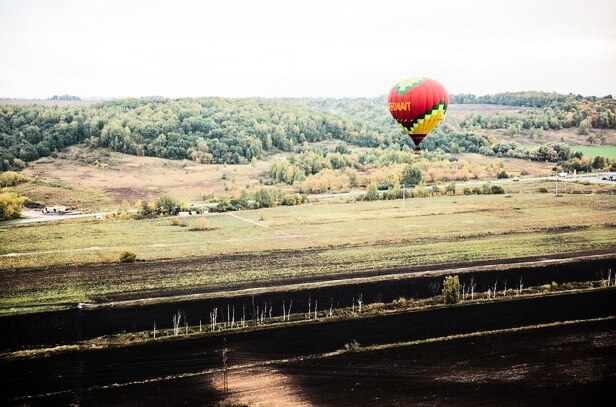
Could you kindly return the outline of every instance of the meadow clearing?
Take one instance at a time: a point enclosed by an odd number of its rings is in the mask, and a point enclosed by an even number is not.
[[[152,293],[162,290],[232,285],[242,282],[261,282],[313,275],[329,276],[373,270],[397,269],[424,264],[451,264],[467,261],[504,259],[612,249],[616,246],[614,215],[616,204],[613,195],[591,191],[609,192],[609,186],[571,184],[572,192],[559,196],[531,191],[552,185],[548,183],[519,186],[520,192],[507,195],[461,195],[388,201],[321,203],[210,215],[206,215],[207,230],[192,230],[199,218],[193,217],[144,220],[83,220],[0,228],[0,268],[6,271],[0,277],[5,288],[0,305],[4,307],[86,301],[124,292]],[[124,250],[134,251],[138,263],[118,264],[118,254]]]

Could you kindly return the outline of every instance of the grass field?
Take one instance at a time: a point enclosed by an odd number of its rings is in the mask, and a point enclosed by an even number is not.
[[[190,231],[196,218],[184,218],[185,226],[177,225],[169,218],[137,221],[109,221],[89,220],[0,228],[0,282],[3,287],[0,306],[8,307],[32,304],[86,301],[124,292],[154,293],[161,290],[207,287],[251,281],[255,282],[313,275],[331,275],[425,264],[452,263],[473,260],[510,258],[610,248],[616,248],[613,214],[616,210],[614,195],[574,194],[556,197],[550,194],[519,193],[511,195],[461,196],[415,199],[391,201],[330,204],[311,204],[295,207],[282,207],[209,216],[209,231]],[[119,252],[126,249],[134,251],[139,260],[182,259],[196,257],[172,268],[162,263],[137,264],[128,269],[121,267],[67,267],[37,272],[35,279],[32,271],[20,272],[23,268],[117,262]]]
[[[41,201],[49,205],[62,204],[82,209],[93,210],[110,209],[126,200],[131,204],[143,199],[152,200],[165,193],[169,194],[181,200],[200,201],[205,194],[227,194],[230,189],[240,190],[249,185],[258,186],[261,174],[277,156],[271,156],[252,165],[197,164],[187,160],[172,160],[153,157],[141,157],[107,151],[102,149],[90,150],[78,144],[63,150],[63,158],[45,158],[31,164],[22,172],[39,180],[39,182],[23,184],[17,187],[18,191],[34,200]]]
[[[596,156],[601,156],[606,157],[611,159],[616,158],[616,146],[610,145],[603,145],[601,146],[575,146],[571,147],[572,151],[581,151],[584,155],[586,157],[592,158]]]

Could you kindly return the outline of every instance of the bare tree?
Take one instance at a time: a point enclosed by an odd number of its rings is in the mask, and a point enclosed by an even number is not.
[[[497,287],[497,283],[498,281],[496,278],[493,290],[493,298],[496,298]]]
[[[520,276],[517,291],[517,295],[520,295],[522,291],[523,287],[523,280],[522,276]]]
[[[503,283],[504,285],[503,294],[501,295],[506,296],[507,290],[507,279],[504,279],[504,283]]]
[[[282,308],[283,310],[283,322],[286,321],[286,316],[285,301],[283,300]]]
[[[471,299],[472,300],[474,300],[474,291],[476,287],[476,285],[474,281],[474,278],[471,277],[470,284]]]
[[[177,314],[173,316],[173,327],[174,335],[178,335],[179,333],[179,327],[181,322],[182,316],[182,314],[180,310],[178,310]]]
[[[308,306],[308,310],[307,319],[310,319],[311,317],[311,298],[309,295]]]
[[[156,339],[156,322],[154,319],[153,330],[153,338]]]
[[[291,320],[290,319],[291,312],[293,301],[292,299],[291,299],[287,315],[287,321]]]
[[[211,330],[214,331],[215,331],[217,324],[218,309],[216,306],[210,314],[210,318]]]
[[[355,311],[355,299],[353,296],[352,303],[352,313],[356,312]]]
[[[315,321],[317,318],[317,300],[315,300],[314,316]]]
[[[202,330],[202,320],[199,320],[199,331],[201,334]]]
[[[358,312],[361,313],[363,300],[363,293],[361,293],[359,299],[357,300],[358,304]]]
[[[331,318],[333,314],[333,295],[330,299],[330,307],[328,316]]]
[[[235,324],[235,308],[233,305],[232,312],[232,316],[231,327],[233,328]]]
[[[255,320],[255,316],[259,313],[255,314],[255,310],[254,295],[251,296],[252,308],[252,317],[253,323]]]
[[[462,286],[462,300],[466,300],[467,291],[466,290],[466,286],[464,283]]]

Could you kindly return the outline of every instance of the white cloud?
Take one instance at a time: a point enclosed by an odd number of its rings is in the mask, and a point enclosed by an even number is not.
[[[610,0],[551,1],[525,0],[508,2],[443,0],[439,2],[398,1],[336,1],[314,0],[303,2],[273,1],[87,1],[18,1],[0,0],[0,95],[12,97],[42,97],[66,93],[84,96],[141,96],[145,95],[184,96],[373,96],[386,93],[392,84],[403,77],[418,75],[437,78],[452,92],[486,93],[529,89],[602,95],[616,92],[616,75],[612,74],[616,61],[616,6]]]

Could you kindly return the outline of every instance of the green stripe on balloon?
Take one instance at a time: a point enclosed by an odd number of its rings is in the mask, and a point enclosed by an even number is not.
[[[423,82],[425,80],[422,78],[418,78],[413,81],[414,82],[408,83],[406,84],[404,88],[402,88],[400,83],[396,84],[396,89],[399,96],[401,96],[406,92]]]

